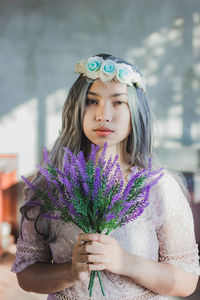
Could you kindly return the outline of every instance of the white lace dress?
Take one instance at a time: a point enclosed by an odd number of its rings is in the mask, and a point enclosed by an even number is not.
[[[112,232],[110,235],[119,241],[119,242],[128,252],[147,258],[151,260],[169,263],[181,268],[187,272],[200,275],[197,245],[195,241],[192,213],[189,204],[185,198],[178,183],[171,175],[166,173],[157,185],[152,189],[150,197],[150,204],[138,219]],[[30,265],[40,261],[50,262],[53,258],[54,263],[70,262],[77,237],[81,231],[77,226],[72,223],[66,223],[59,221],[52,220],[52,229],[56,232],[57,238],[55,242],[48,244],[43,242],[41,236],[37,235],[33,227],[33,222],[24,220],[22,227],[23,238],[18,238],[16,258],[12,268],[13,272],[18,273]],[[88,294],[88,287],[89,279],[75,284],[71,287],[56,293],[48,295],[48,300],[54,300],[58,299],[83,300],[89,299],[94,300],[145,300],[149,299],[156,300],[167,299],[167,296],[159,295],[148,290],[127,277],[118,275],[105,271],[101,271],[102,281],[106,296],[102,295],[98,280],[95,280],[92,297],[90,298]]]

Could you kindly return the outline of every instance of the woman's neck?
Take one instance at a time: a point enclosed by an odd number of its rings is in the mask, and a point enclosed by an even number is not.
[[[118,162],[122,171],[129,169],[132,166],[130,165],[132,164],[128,163],[130,156],[131,155],[127,153],[125,145],[124,147],[122,142],[121,144],[108,146],[106,150],[105,157],[106,162],[111,156],[114,159],[115,156],[118,155]],[[101,148],[97,153],[97,161],[101,154],[103,149]]]

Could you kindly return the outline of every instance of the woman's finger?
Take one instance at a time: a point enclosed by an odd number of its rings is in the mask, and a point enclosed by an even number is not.
[[[103,270],[107,267],[103,264],[88,264],[88,269],[89,271],[93,271],[96,270],[94,271],[100,270],[98,271]]]
[[[78,258],[78,263],[96,263],[105,264],[109,262],[108,258],[104,256],[100,255],[94,255],[88,254],[90,255],[79,255]]]
[[[86,242],[85,244],[79,245],[79,246],[76,251],[79,254],[91,253],[92,254],[105,254],[107,253],[106,249],[104,249],[101,243],[94,241],[90,242]]]
[[[110,236],[103,234],[95,234],[98,241],[102,243],[106,243],[105,244],[112,242],[110,241],[114,239]]]
[[[110,243],[110,242],[112,239],[112,237],[108,236],[109,235],[94,233],[90,234],[84,233],[80,233],[78,237],[78,241],[83,243],[89,241],[98,241],[102,243]]]
[[[98,240],[98,238],[96,234],[92,234],[82,233],[78,235],[78,240],[77,238],[78,243],[83,244],[85,242],[89,241],[93,241]]]

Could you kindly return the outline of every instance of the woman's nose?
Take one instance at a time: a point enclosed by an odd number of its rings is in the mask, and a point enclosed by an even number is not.
[[[97,108],[96,115],[96,120],[99,121],[111,121],[112,119],[112,111],[109,105],[104,105],[106,104],[102,105]]]

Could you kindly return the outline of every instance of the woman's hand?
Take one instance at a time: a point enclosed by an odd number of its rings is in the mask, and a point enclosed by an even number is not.
[[[72,261],[72,272],[75,277],[80,280],[84,280],[89,275],[90,271],[95,270],[106,270],[118,274],[123,274],[123,269],[125,266],[124,262],[127,254],[126,250],[122,248],[118,242],[113,238],[109,236],[101,234],[79,234],[76,245],[73,252]]]

